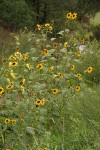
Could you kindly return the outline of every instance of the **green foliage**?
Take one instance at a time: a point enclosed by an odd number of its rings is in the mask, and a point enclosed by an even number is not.
[[[14,0],[16,1],[10,0],[11,1],[7,0],[3,0],[5,1],[1,1],[0,4],[0,23],[4,28],[9,29],[15,30],[25,27],[25,26],[29,28],[32,28],[33,22],[34,24],[35,17],[33,16],[35,16],[31,9],[24,0]]]
[[[91,27],[91,31],[92,31],[95,38],[99,41],[100,41],[100,24],[96,25]]]
[[[84,52],[83,56],[80,57],[81,64],[78,65],[77,67],[78,67],[77,69],[81,70],[81,74],[82,73],[84,73],[84,77],[85,77],[87,83],[88,82],[90,84],[94,84],[92,83],[99,84],[100,82],[100,76],[99,78],[100,74],[100,68],[99,70],[100,66],[100,58],[99,43],[95,40],[91,42],[88,42],[88,45],[87,45],[85,53]],[[85,69],[89,67],[87,66],[89,66],[93,67],[93,71],[91,75],[91,76],[85,72],[85,73],[83,71],[83,70],[87,70]]]
[[[2,149],[9,149],[22,150],[20,149],[31,150],[38,150],[42,149],[53,150],[61,150],[65,149],[72,150],[84,150],[91,149],[98,150],[100,146],[99,142],[100,116],[98,115],[100,111],[99,107],[100,91],[99,93],[100,86],[97,84],[99,81],[100,72],[98,71],[100,67],[99,54],[99,46],[97,41],[90,42],[84,40],[85,33],[81,27],[79,31],[74,28],[71,32],[67,27],[56,34],[60,35],[57,37],[48,38],[48,33],[51,32],[52,34],[52,30],[49,31],[45,25],[41,25],[43,26],[38,26],[38,30],[36,34],[32,32],[29,32],[26,28],[18,33],[13,33],[12,35],[14,39],[13,53],[6,55],[6,57],[3,53],[4,60],[1,61],[0,72],[0,140],[1,138],[0,145]],[[88,52],[79,52],[79,45],[85,44]],[[94,69],[89,72],[87,70],[90,66]],[[96,87],[94,87],[94,83],[96,83]],[[77,76],[78,73],[81,76]],[[92,83],[93,87],[90,86]]]

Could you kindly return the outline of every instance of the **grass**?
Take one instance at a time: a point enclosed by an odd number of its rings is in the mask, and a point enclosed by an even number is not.
[[[90,20],[91,24],[96,25],[100,24],[100,13],[97,13],[94,18],[91,18]]]
[[[48,32],[46,27],[42,29],[38,34],[31,33],[33,32],[24,31],[20,33],[14,33],[10,36],[8,40],[13,39],[11,43],[5,46],[6,54],[3,48],[1,55],[0,74],[0,148],[3,150],[11,149],[10,150],[56,150],[100,150],[100,114],[99,103],[100,96],[99,73],[99,64],[100,66],[98,45],[97,41],[92,42],[86,41],[85,42],[89,51],[85,53],[79,51],[79,46],[86,39],[82,40],[84,36],[77,34],[73,33],[73,36],[68,29],[60,32],[59,38],[48,38],[46,33]],[[8,53],[7,49],[10,49],[12,44],[12,51]],[[90,66],[92,69],[90,72],[88,69]],[[77,74],[81,74],[81,76],[77,78]]]

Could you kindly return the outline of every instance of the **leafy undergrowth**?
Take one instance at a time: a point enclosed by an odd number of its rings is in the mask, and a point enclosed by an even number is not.
[[[34,34],[29,31],[27,35],[24,31],[20,34],[14,36],[16,44],[12,49],[16,51],[9,56],[3,56],[2,61],[0,67],[0,99],[0,144],[2,150],[8,149],[13,150],[68,150],[100,150],[100,136],[99,132],[100,128],[100,117],[99,102],[100,94],[99,92],[100,86],[93,86],[99,82],[99,71],[100,65],[99,54],[98,46],[94,51],[94,47],[91,47],[91,43],[87,46],[88,51],[84,49],[79,50],[80,45],[84,44],[84,39],[81,37],[77,37],[76,34],[71,35],[69,30],[65,28],[65,30],[58,33],[59,37],[59,41],[57,38],[48,38],[46,33],[42,32],[39,34]]]

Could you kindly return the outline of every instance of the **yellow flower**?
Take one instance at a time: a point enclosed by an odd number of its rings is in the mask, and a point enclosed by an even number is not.
[[[75,76],[78,78],[82,77],[81,76],[81,74],[79,73]]]
[[[80,91],[80,86],[78,84],[75,88],[76,91]]]
[[[50,31],[54,28],[52,26],[49,26],[48,30]]]
[[[30,64],[26,64],[26,66],[30,71],[31,69]]]
[[[41,70],[43,69],[43,64],[38,64],[37,67],[40,71]]]
[[[49,73],[50,72],[54,70],[54,67],[52,65],[49,69]]]
[[[16,62],[9,62],[9,67],[16,66],[19,64]]]
[[[58,47],[58,43],[53,43],[53,48],[57,48]]]
[[[93,69],[92,67],[88,67],[87,72],[90,73],[94,70]]]
[[[53,88],[53,93],[55,96],[58,92],[58,89],[56,88],[54,90]]]
[[[65,42],[64,44],[64,48],[66,48],[68,46],[68,42]]]
[[[58,77],[63,78],[63,75],[60,73],[58,73]]]
[[[20,49],[20,47],[16,47],[16,50],[19,51]]]
[[[24,119],[22,118],[19,119],[21,120],[19,121],[24,122]]]
[[[77,17],[77,13],[73,13],[71,17],[72,19],[76,19]]]
[[[9,83],[11,83],[10,79],[8,78],[6,78]]]
[[[82,52],[80,51],[78,51],[77,54],[78,57],[80,57]]]
[[[12,77],[12,78],[16,80],[16,76],[14,74],[12,69],[10,72],[10,74]]]
[[[16,57],[12,56],[11,57],[10,55],[9,60],[16,60]]]
[[[14,85],[11,85],[7,86],[8,91],[9,90],[12,90],[14,87]]]
[[[45,147],[43,150],[47,150],[49,149]]]
[[[11,120],[9,118],[5,118],[5,122],[6,124],[10,123]]]
[[[83,42],[85,42],[83,38],[80,38],[80,43],[83,44],[85,43]]]
[[[40,32],[41,28],[41,27],[38,23],[37,26],[37,30],[39,30]]]
[[[42,54],[47,55],[48,53],[48,49],[44,49],[42,52]]]
[[[47,23],[43,26],[48,27],[51,25],[48,23]]]
[[[45,104],[45,102],[44,98],[40,100],[40,104],[43,105]]]
[[[25,91],[24,85],[23,87],[21,84],[21,90],[23,94]]]
[[[72,64],[70,68],[72,71],[75,70],[75,66],[73,65]]]
[[[69,19],[72,17],[72,13],[70,11],[68,14],[67,12],[66,18]]]
[[[38,101],[37,99],[35,103],[36,105],[37,106],[41,105],[41,100],[39,98]]]
[[[15,52],[15,57],[21,59],[23,58],[21,53],[19,52]]]
[[[5,150],[12,150],[10,149],[6,148],[8,149]]]
[[[23,79],[20,81],[20,85],[23,85],[25,83],[25,79]]]
[[[57,75],[53,75],[53,79],[57,78],[59,76]]]
[[[12,125],[13,124],[16,124],[16,120],[14,119],[15,120],[11,120]]]
[[[4,94],[4,90],[1,86],[0,89],[0,95]]]
[[[29,54],[23,54],[23,56],[22,56],[24,61],[27,60],[29,56],[27,55]]]

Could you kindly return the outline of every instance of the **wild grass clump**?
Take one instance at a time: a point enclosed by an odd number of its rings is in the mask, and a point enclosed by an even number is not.
[[[95,149],[95,150],[100,148],[99,142],[100,138],[99,131],[99,99],[100,95],[98,91],[99,87],[91,87],[89,83],[94,81],[93,74],[95,75],[94,77],[98,79],[99,74],[96,70],[100,64],[99,61],[94,66],[95,59],[97,60],[99,52],[95,53],[94,50],[92,51],[95,55],[93,62],[90,59],[90,51],[85,53],[79,50],[80,45],[85,44],[85,40],[82,36],[77,38],[76,34],[72,35],[66,39],[67,35],[70,36],[70,30],[68,29],[59,32],[59,40],[56,37],[48,39],[47,33],[52,31],[52,26],[48,23],[42,26],[37,25],[38,32],[41,34],[37,34],[22,32],[22,34],[14,35],[15,40],[15,44],[13,48],[17,51],[8,56],[3,58],[1,63],[0,82],[0,129],[1,149],[19,150],[23,149],[28,150],[67,150],[65,149],[74,150],[80,150]]]

